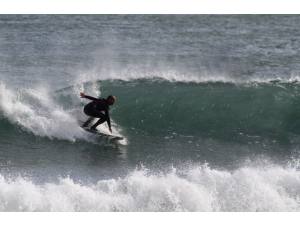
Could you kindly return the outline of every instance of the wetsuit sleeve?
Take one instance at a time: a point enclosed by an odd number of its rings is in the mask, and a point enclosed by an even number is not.
[[[85,95],[84,98],[86,98],[93,101],[99,100],[98,99],[91,96]]]
[[[105,110],[105,115],[106,113],[108,127],[111,129],[111,124],[109,112],[108,110]]]

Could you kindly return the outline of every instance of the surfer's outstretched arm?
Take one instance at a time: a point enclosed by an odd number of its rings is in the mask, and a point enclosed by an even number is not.
[[[106,120],[110,131],[112,134],[111,123],[109,113],[109,112],[107,109],[105,112],[107,120]]]
[[[86,98],[93,101],[99,100],[98,99],[91,96],[85,95],[82,91],[80,94],[81,98]]]

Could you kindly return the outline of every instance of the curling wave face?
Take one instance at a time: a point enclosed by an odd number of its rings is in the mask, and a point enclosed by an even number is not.
[[[246,142],[255,139],[267,140],[284,143],[289,143],[293,141],[295,137],[299,135],[300,125],[300,115],[299,117],[300,103],[299,97],[300,85],[296,82],[281,82],[277,81],[262,83],[256,82],[244,84],[217,82],[206,82],[202,83],[170,81],[159,78],[154,79],[140,79],[127,81],[117,80],[111,80],[99,82],[103,94],[106,95],[113,93],[118,96],[118,103],[114,107],[112,113],[115,120],[125,129],[133,128],[154,136],[167,136],[173,133],[182,135],[199,136],[206,138],[210,138],[238,142]]]
[[[268,139],[276,142],[289,143],[295,140],[295,136],[299,136],[300,124],[300,118],[299,114],[300,106],[299,94],[300,86],[297,82],[281,82],[277,81],[264,83],[253,83],[241,84],[218,82],[206,82],[202,83],[170,81],[159,78],[151,79],[136,79],[128,81],[116,80],[83,83],[82,88],[92,85],[96,94],[102,93],[103,97],[111,93],[118,96],[118,103],[112,107],[112,115],[117,124],[125,130],[135,129],[141,133],[146,133],[155,136],[166,136],[174,134],[186,135],[240,142],[246,142],[253,139]],[[59,90],[54,95],[49,95],[46,89],[29,89],[21,91],[13,92],[2,83],[0,87],[0,103],[2,114],[13,123],[18,124],[37,135],[70,140],[82,139],[86,138],[84,132],[79,128],[77,119],[73,113],[75,109],[81,113],[83,102],[78,99],[76,85],[71,87]]]

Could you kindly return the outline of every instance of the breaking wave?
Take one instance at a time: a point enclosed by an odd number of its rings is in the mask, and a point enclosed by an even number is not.
[[[0,211],[300,211],[300,172],[293,168],[285,168],[277,166],[257,167],[245,167],[232,171],[216,170],[204,165],[182,171],[174,169],[170,172],[165,174],[152,174],[146,169],[135,170],[124,178],[101,180],[94,184],[85,184],[77,183],[70,178],[61,178],[58,183],[36,184],[25,178],[10,179],[0,176]]]

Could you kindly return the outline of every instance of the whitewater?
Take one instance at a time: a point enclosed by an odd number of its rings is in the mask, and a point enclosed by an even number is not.
[[[300,211],[300,174],[299,170],[300,130],[299,28],[299,16],[284,16],[134,15],[69,15],[0,15],[0,211]],[[117,96],[117,102],[111,109],[113,134],[125,136],[125,141],[114,142],[96,137],[80,128],[80,124],[87,118],[81,110],[88,101],[79,97],[80,91],[92,96],[105,97],[112,94]],[[102,124],[99,129],[104,133],[108,132],[107,124]]]
[[[102,180],[90,185],[77,183],[69,178],[61,178],[57,184],[47,183],[38,186],[23,178],[17,178],[13,180],[7,180],[0,176],[0,187],[1,211],[299,211],[299,189],[297,190],[300,184],[299,171],[277,167],[265,168],[241,168],[231,173],[226,171],[214,170],[204,165],[188,170],[182,175],[177,174],[176,169],[166,175],[147,175],[148,170],[137,170],[123,178]]]

